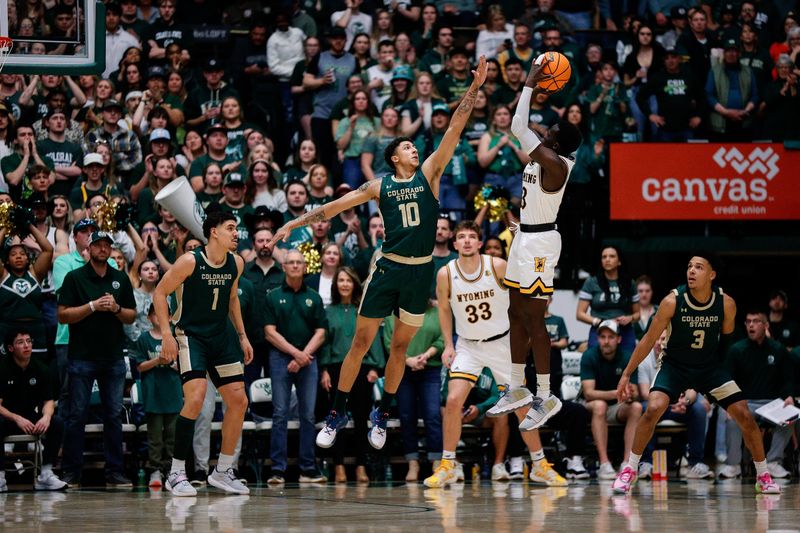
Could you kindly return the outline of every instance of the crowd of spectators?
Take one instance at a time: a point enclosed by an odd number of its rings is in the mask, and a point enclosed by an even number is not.
[[[423,158],[437,148],[454,109],[470,83],[470,69],[479,54],[489,59],[489,72],[463,138],[442,177],[435,259],[440,266],[453,257],[450,228],[459,218],[480,218],[489,230],[484,251],[504,257],[514,233],[508,230],[518,215],[522,170],[529,159],[508,129],[530,63],[541,51],[560,51],[572,62],[572,77],[562,92],[537,95],[529,113],[532,127],[542,131],[563,118],[579,126],[583,134],[559,221],[566,242],[599,238],[586,229],[606,216],[609,148],[613,142],[770,139],[777,142],[799,137],[800,22],[794,1],[695,2],[657,0],[630,2],[547,0],[527,1],[254,1],[125,0],[106,3],[106,70],[99,75],[0,74],[0,200],[29,207],[35,220],[22,240],[4,232],[1,329],[7,362],[25,347],[55,370],[55,398],[71,444],[64,449],[65,480],[80,481],[81,431],[95,378],[105,407],[107,481],[124,485],[117,431],[121,407],[120,362],[125,349],[138,364],[153,443],[148,466],[155,473],[166,464],[174,432],[175,397],[160,397],[152,380],[163,379],[165,390],[177,384],[158,354],[160,335],[150,316],[153,289],[178,256],[203,244],[154,199],[171,181],[185,176],[202,206],[232,212],[238,220],[239,253],[247,262],[239,295],[256,358],[246,371],[248,385],[263,376],[272,378],[274,421],[270,454],[276,482],[285,476],[291,389],[294,384],[299,407],[301,468],[311,478],[316,468],[312,429],[336,383],[371,260],[381,246],[385,232],[375,204],[298,230],[273,250],[268,241],[281,224],[389,172],[382,151],[397,135],[412,136]],[[592,326],[580,372],[592,433],[601,456],[601,475],[613,468],[603,448],[607,421],[634,425],[642,405],[613,406],[614,379],[654,312],[651,280],[627,278],[618,250],[606,247],[600,261],[565,250],[562,278],[576,280],[580,270],[598,273],[582,281],[575,318]],[[425,453],[434,462],[441,452],[442,341],[433,301],[422,329],[409,350],[406,376],[397,395],[406,459],[419,463],[416,418],[425,420]],[[18,41],[14,53],[65,55],[82,51],[53,41],[71,39],[78,25],[75,0],[9,1],[10,34]],[[777,292],[766,315],[755,313],[774,343],[795,349],[800,334],[786,313],[788,296]],[[511,208],[494,224],[473,209],[473,198],[484,183],[506,188]],[[368,403],[385,361],[384,344],[377,340],[352,393]],[[213,46],[196,42],[193,30],[210,20],[241,30],[241,37]],[[580,478],[586,436],[570,426],[567,468]],[[686,401],[672,411],[697,422],[702,399],[687,392]],[[134,217],[125,227],[107,227],[120,203],[134,206]],[[366,448],[356,446],[357,478],[366,479]],[[703,461],[695,433],[689,447],[690,468]],[[750,335],[755,319],[748,313],[746,352],[765,341]],[[736,435],[729,432],[729,444],[716,451],[735,462]],[[797,361],[770,343],[770,362]],[[784,388],[755,384],[753,401]],[[195,456],[208,457],[208,434],[195,441]],[[342,448],[334,448],[337,480],[344,476]],[[302,317],[284,313],[285,299],[297,300]],[[554,351],[565,348],[566,330],[555,328]],[[364,431],[367,411],[353,413],[357,431]],[[113,278],[113,298],[96,291]],[[11,415],[0,412],[26,432],[32,427]],[[640,378],[638,396],[646,401],[647,390]],[[383,328],[387,340],[393,324],[389,318]],[[99,350],[98,331],[109,341]],[[784,457],[771,451],[771,465]]]

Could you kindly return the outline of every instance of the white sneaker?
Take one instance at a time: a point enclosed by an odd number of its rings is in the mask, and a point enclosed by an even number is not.
[[[767,466],[768,471],[773,478],[778,479],[782,479],[790,477],[790,472],[785,469],[781,463],[777,462],[769,462]]]
[[[190,483],[185,472],[181,470],[170,473],[164,485],[166,489],[175,496],[182,497],[191,497],[197,495],[197,491]]]
[[[520,387],[512,389],[506,387],[505,392],[494,406],[487,411],[487,416],[492,417],[498,417],[507,414],[532,403],[534,397],[530,391],[524,387]]]
[[[229,468],[225,471],[221,472],[215,467],[207,479],[209,484],[228,493],[246,495],[250,493],[249,488],[244,485],[236,476],[233,468]]]
[[[151,473],[149,481],[148,486],[154,488],[158,488],[162,487],[163,480],[163,476],[159,470],[156,470]]]
[[[741,476],[741,467],[738,465],[725,465],[720,472],[719,477],[723,479],[732,479],[737,478]]]
[[[464,467],[462,463],[458,462],[456,462],[455,467],[455,471],[456,481],[459,482],[464,482],[465,480],[464,471]]]
[[[617,478],[617,473],[611,463],[606,462],[601,464],[598,470],[597,475],[598,479],[603,480],[613,480]]]
[[[530,431],[538,428],[545,424],[545,422],[560,411],[562,404],[560,400],[551,393],[544,400],[538,397],[534,397],[531,407],[526,415],[524,420],[519,424],[519,431]]]
[[[652,479],[653,467],[651,463],[645,462],[641,462],[638,466],[638,479],[643,480],[648,480]]]
[[[511,457],[509,463],[510,461],[510,471],[509,475],[511,480],[517,481],[524,480],[524,462],[522,457]]]
[[[565,458],[567,479],[573,479],[577,480],[584,479],[589,479],[590,475],[584,465],[581,456],[576,455],[570,458]]]
[[[491,473],[491,481],[510,481],[510,476],[503,463],[499,463],[494,465],[493,465]]]
[[[684,477],[687,479],[713,479],[714,475],[713,473],[707,465],[701,462],[699,462],[689,468]]]
[[[52,491],[65,489],[67,487],[67,483],[61,480],[54,474],[52,470],[45,470],[35,479],[34,486],[35,490],[47,490]]]

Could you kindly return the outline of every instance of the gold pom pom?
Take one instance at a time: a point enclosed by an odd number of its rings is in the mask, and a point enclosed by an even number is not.
[[[12,218],[12,213],[14,206],[14,204],[10,202],[2,202],[0,205],[0,230],[5,230],[6,236],[10,236],[13,231],[14,224]]]
[[[501,187],[496,187],[492,185],[484,184],[481,189],[476,195],[474,199],[474,208],[476,212],[480,211],[484,206],[488,205],[488,211],[487,215],[488,221],[493,223],[499,221],[504,213],[508,208],[508,196],[506,191]]]
[[[310,242],[306,242],[299,245],[297,249],[303,254],[306,264],[306,274],[315,274],[321,272],[321,258],[320,251],[314,243]]]
[[[116,213],[118,205],[116,201],[107,201],[98,207],[93,217],[99,228],[102,231],[113,233],[117,230],[117,226]]]

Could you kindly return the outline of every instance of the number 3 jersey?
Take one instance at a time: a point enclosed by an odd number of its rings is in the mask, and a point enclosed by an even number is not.
[[[672,291],[676,298],[676,308],[667,330],[667,341],[660,359],[676,366],[689,369],[705,368],[720,365],[722,358],[718,353],[719,341],[724,320],[724,301],[723,290],[719,287],[713,287],[711,299],[707,302],[701,303],[694,299],[685,284]]]
[[[192,274],[188,276],[175,292],[175,308],[172,319],[173,324],[187,335],[203,337],[213,337],[224,334],[228,323],[229,303],[233,284],[238,275],[238,270],[233,252],[227,253],[223,264],[215,265],[206,256],[204,247],[200,247],[191,252],[195,258],[195,265]]]
[[[451,260],[446,266],[449,275],[450,291],[450,305],[455,318],[455,327],[458,337],[470,340],[485,340],[503,334],[509,330],[509,321],[508,316],[509,298],[507,290],[495,272],[491,256],[481,255],[481,268],[476,272],[466,273],[461,270],[457,259]]]
[[[534,225],[555,223],[570,174],[575,163],[573,159],[559,156],[566,165],[567,171],[567,179],[561,189],[555,192],[549,192],[542,189],[541,176],[541,165],[533,161],[527,164],[523,172],[522,181],[522,190],[520,222],[524,224]]]
[[[382,254],[391,260],[392,254],[406,258],[419,258],[430,257],[434,248],[439,205],[422,170],[418,169],[411,178],[400,180],[391,175],[382,178],[379,205],[385,228],[385,237],[382,247]]]

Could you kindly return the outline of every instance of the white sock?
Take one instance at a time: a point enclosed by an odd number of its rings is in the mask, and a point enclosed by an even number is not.
[[[173,457],[171,469],[170,473],[184,471],[185,473],[185,460],[179,460]]]
[[[227,455],[220,453],[217,464],[216,469],[220,472],[224,472],[231,468],[232,468],[234,460],[234,455]]]
[[[531,459],[535,462],[545,459],[545,455],[543,449],[540,449],[536,451],[531,451],[530,454]]]
[[[636,472],[638,472],[638,466],[641,459],[641,455],[634,454],[632,451],[629,455],[629,458],[627,464]]]
[[[52,468],[53,468],[52,464],[45,464],[41,466],[41,470],[40,475],[44,474],[48,472],[52,472]]]
[[[442,459],[445,460],[449,460],[455,462],[456,457],[456,453],[455,451],[451,451],[443,450],[442,453]]]
[[[525,363],[521,364],[511,363],[511,383],[509,384],[511,389],[522,387],[524,382],[524,375]]]
[[[0,481],[5,481],[6,475],[5,471],[4,470],[0,470]]]
[[[768,472],[767,467],[767,463],[766,459],[760,462],[754,460],[754,464],[756,469],[757,476],[759,477]]]
[[[544,399],[550,395],[550,374],[541,374],[537,373],[537,397]]]

